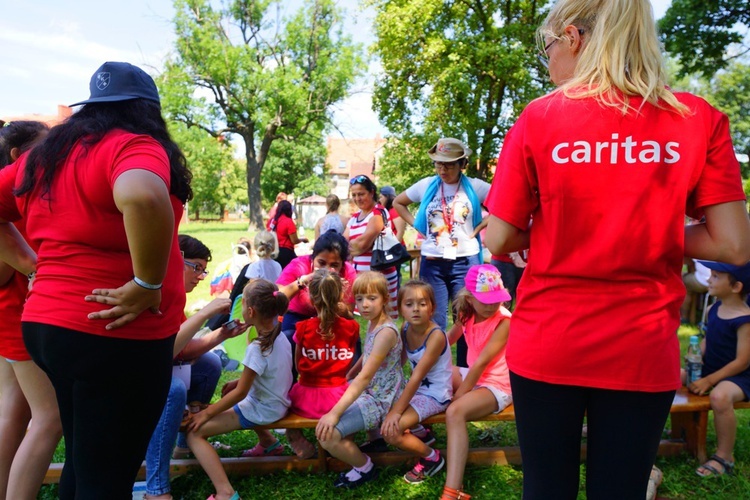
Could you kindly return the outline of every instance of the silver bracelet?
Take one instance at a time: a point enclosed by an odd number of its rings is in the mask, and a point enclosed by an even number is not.
[[[152,290],[158,290],[162,288],[162,283],[160,283],[156,285],[148,283],[135,276],[133,278],[134,283],[139,286],[145,289]]]

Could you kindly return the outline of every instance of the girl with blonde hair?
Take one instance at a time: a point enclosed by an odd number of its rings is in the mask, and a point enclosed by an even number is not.
[[[750,260],[750,229],[738,165],[731,143],[727,118],[697,96],[668,89],[650,2],[646,0],[557,0],[538,32],[543,59],[557,90],[528,104],[506,137],[487,204],[491,215],[485,244],[494,255],[530,248],[528,264],[519,288],[507,350],[520,446],[524,459],[524,498],[576,498],[578,490],[581,426],[587,414],[586,491],[588,498],[644,498],[661,435],[676,389],[680,387],[680,353],[676,332],[685,291],[680,276],[684,256],[743,264]],[[684,227],[685,213],[696,219],[705,216],[705,223]]]

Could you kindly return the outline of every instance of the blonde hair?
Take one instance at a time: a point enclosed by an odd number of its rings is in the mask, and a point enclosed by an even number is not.
[[[567,26],[572,25],[583,31],[584,43],[572,78],[558,88],[566,97],[577,99],[593,97],[606,106],[620,108],[623,114],[627,114],[632,108],[629,103],[630,96],[641,96],[644,101],[664,109],[669,109],[683,115],[689,111],[688,107],[678,101],[672,92],[666,88],[666,76],[651,5],[648,0],[558,0],[536,34],[543,47],[545,37],[565,39],[564,31]]]
[[[256,234],[254,238],[254,245],[256,249],[256,253],[260,258],[271,259],[275,257],[278,252],[278,243],[275,234],[264,230]]]
[[[320,324],[318,332],[325,341],[333,340],[335,336],[333,329],[343,291],[343,283],[341,278],[337,273],[333,273],[326,269],[319,269],[314,273],[309,285],[309,293],[310,299],[317,312],[320,319]]]
[[[368,271],[357,275],[352,287],[352,292],[354,295],[377,294],[383,298],[383,310],[382,314],[388,314],[390,310],[390,297],[388,289],[388,283],[383,274],[373,271]]]

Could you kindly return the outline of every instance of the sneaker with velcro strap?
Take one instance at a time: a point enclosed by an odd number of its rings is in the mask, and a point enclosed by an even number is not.
[[[433,476],[445,467],[445,460],[443,456],[439,454],[439,459],[436,461],[430,461],[424,458],[420,458],[418,462],[413,469],[405,474],[404,477],[405,481],[410,484],[419,484],[429,477]]]

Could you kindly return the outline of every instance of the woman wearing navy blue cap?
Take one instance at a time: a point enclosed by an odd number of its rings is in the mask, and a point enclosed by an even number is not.
[[[79,103],[83,108],[49,133],[47,140],[24,159],[0,173],[0,218],[10,221],[25,217],[29,241],[38,249],[37,273],[22,316],[23,339],[34,361],[48,374],[57,395],[66,446],[65,464],[60,481],[59,496],[64,499],[131,499],[132,485],[170,386],[173,342],[182,320],[185,297],[182,279],[183,265],[177,241],[177,225],[185,202],[191,198],[190,175],[183,155],[169,136],[161,113],[158,92],[152,79],[140,69],[127,63],[109,62],[102,65],[90,80],[91,97]]]

